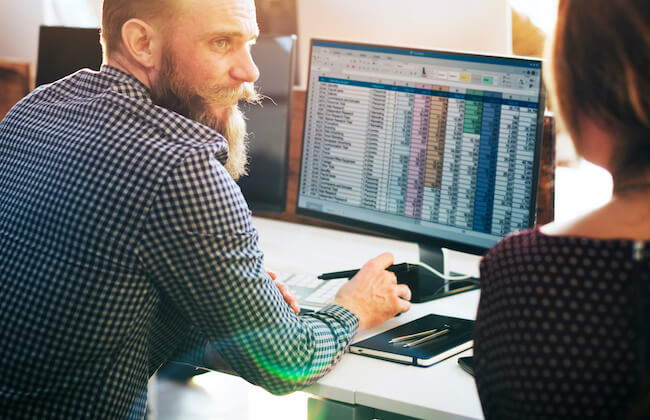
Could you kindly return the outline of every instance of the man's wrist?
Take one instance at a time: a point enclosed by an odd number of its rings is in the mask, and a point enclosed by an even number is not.
[[[318,311],[318,312],[325,313],[335,318],[345,326],[349,331],[353,331],[353,336],[358,332],[360,323],[360,318],[357,313],[356,313],[348,307],[340,304],[335,301]]]
[[[352,313],[358,319],[359,327],[361,326],[362,322],[362,312],[358,306],[346,299],[335,298],[331,304],[344,308],[348,311]]]

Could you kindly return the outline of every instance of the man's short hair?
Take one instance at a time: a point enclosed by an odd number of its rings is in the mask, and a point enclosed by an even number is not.
[[[183,0],[104,0],[102,12],[101,42],[103,47],[104,57],[107,57],[115,52],[120,51],[122,47],[122,38],[121,33],[122,27],[129,19],[136,18],[146,21],[157,18],[171,19],[179,10],[178,5]]]

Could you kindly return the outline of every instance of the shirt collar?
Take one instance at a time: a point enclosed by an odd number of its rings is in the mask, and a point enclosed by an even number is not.
[[[114,89],[118,92],[137,99],[144,99],[152,103],[151,93],[145,84],[135,77],[117,68],[103,64],[100,70],[101,74],[109,79],[113,82]]]

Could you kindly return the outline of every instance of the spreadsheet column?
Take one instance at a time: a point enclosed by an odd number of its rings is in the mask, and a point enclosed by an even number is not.
[[[432,96],[431,101],[427,147],[427,156],[424,182],[423,205],[422,216],[423,220],[438,222],[439,218],[440,194],[442,183],[442,179],[444,155],[446,130],[448,113],[448,98],[443,96]],[[449,87],[433,85],[432,89],[436,91],[445,92],[449,92]]]
[[[385,113],[384,124],[379,133],[380,147],[379,153],[384,156],[384,168],[378,190],[378,210],[388,212],[389,189],[390,183],[390,173],[392,145],[394,133],[396,102],[397,95],[396,91],[386,91]]]
[[[448,103],[448,113],[446,129],[443,168],[443,173],[441,187],[441,201],[438,222],[447,225],[456,225],[456,216],[458,192],[460,187],[460,164],[456,163],[460,161],[462,150],[463,135],[465,116],[465,101],[463,98],[465,89],[459,88],[450,88],[450,97]]]
[[[385,133],[392,128],[392,121],[394,112],[389,105],[391,92],[381,89],[371,89],[368,111],[368,121],[363,164],[362,181],[362,196],[361,207],[382,211],[386,210],[386,193],[388,182],[389,158],[387,144],[390,140]]]
[[[465,228],[472,228],[473,224],[475,196],[477,182],[476,177],[478,162],[480,143],[480,134],[482,122],[483,106],[483,91],[469,90],[466,91],[465,112],[465,117],[463,125],[462,144],[460,159],[458,162],[459,168],[456,210],[455,219],[455,226]]]
[[[501,93],[485,91],[484,94],[485,100],[483,104],[483,115],[481,129],[479,155],[477,173],[477,182],[475,198],[474,217],[473,230],[486,233],[490,233],[492,229],[492,218],[494,202],[494,187],[496,171],[499,131],[499,123],[501,116]]]
[[[497,174],[495,182],[494,207],[493,214],[492,233],[497,234],[504,235],[511,231],[512,220],[512,205],[515,186],[515,179],[514,172],[517,162],[516,158],[517,150],[520,110],[519,106],[509,105],[503,105],[501,111],[501,119],[499,135],[499,145],[497,157]]]
[[[324,137],[322,147],[320,171],[314,175],[320,178],[319,197],[330,200],[357,206],[361,205],[361,187],[363,179],[363,169],[367,131],[368,111],[370,91],[366,88],[334,84],[329,84],[326,112],[324,118]]]
[[[304,194],[317,198],[320,185],[320,174],[321,149],[324,138],[324,119],[328,96],[328,84],[319,83],[315,76],[311,83],[312,87],[309,93],[311,102],[315,105],[310,106],[308,119],[311,123],[307,125],[304,139],[305,143],[303,150],[302,162],[303,168],[302,172],[304,175],[301,181],[301,188]]]
[[[516,156],[516,162],[514,174],[513,191],[512,201],[513,211],[511,226],[511,230],[518,229],[528,224],[530,202],[532,197],[530,187],[533,175],[533,167],[535,148],[535,140],[537,120],[537,108],[521,107],[519,120],[518,135],[519,140],[517,145]]]
[[[412,126],[414,98],[412,94],[404,92],[398,92],[396,95],[396,102],[392,146],[390,157],[389,185],[387,209],[389,213],[394,214],[401,215],[405,214],[408,172]]]
[[[409,161],[409,169],[407,187],[405,215],[411,217],[419,219],[422,213],[422,207],[428,134],[431,100],[430,94],[415,94],[413,104],[413,120],[411,130],[411,143]],[[416,83],[416,89],[431,89],[431,85]]]

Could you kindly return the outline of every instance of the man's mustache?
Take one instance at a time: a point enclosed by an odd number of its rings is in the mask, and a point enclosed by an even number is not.
[[[253,83],[245,82],[237,87],[231,88],[221,88],[206,92],[203,93],[203,99],[206,104],[214,106],[224,106],[231,105],[241,100],[251,103],[256,104],[261,102],[263,96],[257,92]]]

